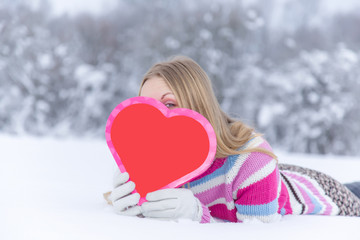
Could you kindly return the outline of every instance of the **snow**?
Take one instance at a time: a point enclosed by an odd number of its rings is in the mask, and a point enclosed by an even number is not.
[[[360,225],[360,218],[348,217],[308,216],[285,216],[280,222],[268,224],[256,223],[236,224],[230,223],[200,224],[184,220],[177,222],[170,222],[121,216],[114,213],[104,200],[102,194],[110,190],[115,163],[107,147],[105,140],[83,139],[66,138],[62,139],[49,138],[19,137],[4,135],[0,135],[0,157],[2,164],[0,171],[0,188],[1,192],[0,205],[0,239],[7,240],[28,239],[26,240],[59,239],[178,239],[297,239],[360,239],[360,234],[358,230]],[[276,151],[281,162],[286,162],[320,170],[333,176],[342,182],[360,180],[360,158],[292,154],[280,151]]]
[[[329,175],[343,183],[349,183],[355,181],[360,181],[360,157],[339,156],[329,155],[304,154],[296,153],[290,153],[280,150],[274,150],[279,159],[279,163],[284,163],[297,165],[310,168],[315,170],[320,171]],[[360,233],[359,238],[360,240]]]

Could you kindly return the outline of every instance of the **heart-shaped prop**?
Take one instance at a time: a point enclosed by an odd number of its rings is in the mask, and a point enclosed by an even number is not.
[[[211,164],[214,158],[216,151],[216,135],[211,125],[204,116],[190,109],[178,108],[170,111],[165,105],[155,99],[146,97],[135,97],[126,100],[121,103],[113,110],[108,119],[105,133],[108,146],[121,172],[128,172],[132,181],[136,184],[135,192],[139,193],[141,197],[139,204],[144,202],[147,193],[160,189],[178,187],[203,173]]]

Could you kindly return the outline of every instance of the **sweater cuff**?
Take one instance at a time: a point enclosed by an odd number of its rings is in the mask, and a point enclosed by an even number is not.
[[[197,197],[196,200],[198,204],[198,210],[197,217],[197,221],[201,223],[210,223],[215,222],[210,213],[209,209],[204,204],[203,205]]]

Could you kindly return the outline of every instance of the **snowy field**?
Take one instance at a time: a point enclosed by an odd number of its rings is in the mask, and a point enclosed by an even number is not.
[[[168,222],[132,217],[124,217],[113,213],[111,207],[105,203],[102,194],[111,189],[112,175],[115,167],[115,163],[107,147],[105,140],[89,140],[65,139],[61,140],[49,138],[15,137],[0,135],[0,157],[1,161],[0,176],[0,240],[32,239],[37,240],[78,239],[222,239],[360,239],[360,218],[348,217],[306,216],[285,216],[279,223],[265,224],[259,223],[237,224],[230,223],[202,224],[188,221]],[[283,152],[277,152],[280,162],[295,164],[319,170],[329,174],[342,182],[360,180],[360,159],[356,158],[290,154]]]

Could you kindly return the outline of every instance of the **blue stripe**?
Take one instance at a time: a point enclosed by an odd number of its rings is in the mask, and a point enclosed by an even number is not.
[[[307,195],[311,198],[310,199],[314,206],[314,210],[311,212],[308,213],[311,214],[316,214],[320,212],[323,208],[322,204],[318,201],[317,200],[314,196],[313,197],[311,193],[310,195],[308,191],[306,191]]]
[[[286,212],[285,208],[282,208],[280,212],[280,213],[282,216],[286,214]]]
[[[212,173],[202,178],[192,182],[190,182],[190,187],[198,186],[199,185],[207,182],[221,175],[227,174],[233,167],[238,159],[240,154],[235,154],[237,155],[232,155],[228,156],[223,165]],[[246,148],[252,141],[258,137],[254,137],[256,138],[253,138],[247,142],[241,147],[236,150],[242,150]]]
[[[266,204],[258,205],[243,205],[235,204],[238,213],[243,215],[258,216],[264,216],[271,215],[277,212],[279,206],[278,205],[278,199],[276,199],[271,202]]]
[[[203,177],[203,178],[190,182],[190,187],[193,187],[207,182],[221,175],[227,174],[230,169],[234,166],[237,159],[239,155],[231,155],[225,160],[223,166],[217,169],[212,173]]]

